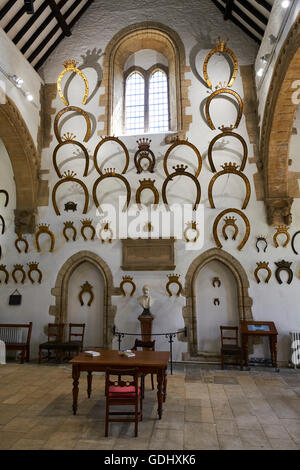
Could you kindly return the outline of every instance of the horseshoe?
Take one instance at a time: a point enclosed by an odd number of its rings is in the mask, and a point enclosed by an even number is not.
[[[126,293],[124,289],[124,284],[129,283],[127,284],[131,284],[132,288],[130,295],[132,297],[136,289],[136,286],[134,282],[133,283],[133,278],[129,276],[123,276],[123,279],[120,284],[120,289],[123,296],[126,296]]]
[[[168,281],[166,285],[166,289],[170,297],[171,295],[172,297],[172,293],[169,287],[173,283],[178,285],[178,290],[176,294],[176,296],[180,296],[183,290],[182,285],[179,280],[180,275],[175,274],[171,275],[173,274],[167,276],[169,280]]]
[[[64,96],[62,92],[61,86],[61,82],[65,74],[69,72],[74,73],[78,75],[83,79],[85,87],[85,91],[84,96],[82,103],[84,105],[85,105],[88,97],[89,91],[89,87],[88,82],[86,77],[81,70],[75,67],[78,63],[74,61],[76,60],[71,60],[67,61],[67,59],[64,64],[65,69],[63,69],[59,76],[57,80],[57,91],[61,100],[64,104],[66,106],[68,106],[68,101]]]
[[[280,274],[283,269],[284,270],[288,273],[288,279],[287,284],[291,284],[291,283],[293,279],[293,273],[290,267],[292,263],[293,262],[288,262],[283,260],[274,264],[278,267],[277,268],[275,274],[275,276],[279,284],[282,284],[282,279],[281,281]]]
[[[168,203],[166,195],[166,189],[168,182],[172,180],[174,176],[180,176],[182,175],[187,176],[193,180],[196,186],[197,190],[196,200],[192,210],[196,210],[201,198],[201,189],[200,184],[198,180],[194,175],[190,173],[185,171],[187,167],[188,166],[182,165],[177,165],[172,168],[176,171],[173,173],[168,175],[166,179],[164,181],[162,188],[162,195],[164,204],[168,205]]]
[[[0,221],[2,222],[1,225],[2,225],[2,229],[1,234],[4,234],[5,228],[5,221],[2,215],[0,215]]]
[[[207,71],[208,62],[213,55],[217,53],[223,53],[228,54],[231,58],[233,62],[234,66],[234,69],[229,81],[227,84],[227,87],[231,87],[233,84],[237,76],[238,72],[238,62],[237,58],[233,52],[232,51],[232,50],[227,47],[226,46],[226,42],[225,38],[221,41],[220,37],[219,37],[215,48],[210,51],[207,55],[204,61],[203,66],[203,74],[206,82],[209,88],[212,89],[212,84],[209,78]]]
[[[232,226],[234,229],[234,233],[232,237],[232,240],[235,240],[239,232],[239,229],[237,225],[235,224],[236,220],[234,217],[230,218],[231,217],[225,217],[224,222],[225,220],[225,224],[223,225],[222,232],[223,236],[225,240],[228,240],[228,237],[226,233],[226,229],[228,226]]]
[[[222,248],[222,245],[219,239],[217,231],[218,226],[219,222],[224,215],[228,213],[233,212],[239,215],[243,218],[244,221],[246,226],[246,230],[244,238],[238,247],[239,252],[242,248],[243,248],[247,241],[249,237],[250,233],[250,224],[248,219],[244,213],[238,209],[230,208],[231,209],[226,209],[221,212],[216,218],[214,222],[213,229],[213,234],[215,242],[218,248]]]
[[[5,195],[5,202],[4,207],[7,207],[9,200],[9,195],[7,191],[3,189],[0,189],[0,195],[1,193]]]
[[[257,283],[259,283],[261,282],[258,276],[258,272],[261,270],[265,270],[268,272],[267,276],[265,280],[265,283],[268,283],[271,277],[272,273],[270,268],[269,267],[269,263],[267,262],[256,262],[257,266],[254,272],[254,275],[256,279]]]
[[[101,146],[105,143],[109,141],[113,141],[118,143],[123,149],[125,153],[126,162],[124,168],[122,172],[122,175],[126,173],[128,168],[130,159],[128,150],[124,143],[117,137],[111,136],[106,136],[108,137],[103,138],[97,145],[94,151],[94,164],[95,168],[100,175],[104,175],[103,174],[98,165],[97,158],[98,152]]]
[[[85,197],[85,202],[83,212],[83,214],[86,214],[88,209],[89,198],[89,194],[86,186],[82,181],[77,178],[75,178],[76,173],[75,173],[68,171],[63,174],[63,179],[59,180],[55,185],[53,188],[52,195],[52,201],[53,205],[56,215],[61,215],[57,205],[56,202],[56,193],[59,186],[64,183],[72,181],[76,183],[81,184],[80,185],[84,191]]]
[[[12,276],[15,283],[18,283],[18,280],[17,280],[15,275],[17,271],[20,271],[22,273],[22,277],[21,282],[23,284],[25,280],[26,276],[26,274],[23,268],[23,265],[19,264],[15,264],[17,265],[14,265],[14,268],[12,272]]]
[[[57,162],[57,153],[59,149],[63,146],[71,144],[79,146],[83,152],[85,156],[85,162],[86,160],[83,176],[87,176],[89,167],[89,156],[87,150],[84,146],[84,145],[77,141],[70,139],[64,141],[59,143],[54,150],[52,158],[53,160],[53,165],[56,172],[59,178],[62,178],[62,175],[58,167]]]
[[[184,145],[190,147],[195,153],[197,157],[198,161],[198,167],[195,173],[195,177],[196,179],[199,175],[201,171],[202,167],[202,160],[201,155],[199,151],[196,146],[189,142],[185,140],[177,140],[170,146],[165,155],[164,158],[163,164],[165,173],[168,178],[169,174],[167,166],[167,160],[171,152],[175,147]]]
[[[258,252],[260,252],[260,250],[258,244],[260,241],[264,241],[265,245],[265,247],[263,251],[266,252],[268,245],[266,238],[261,236],[262,237],[257,237],[256,247]]]
[[[221,127],[219,128],[224,131],[213,138],[209,145],[208,152],[208,159],[212,172],[216,173],[216,169],[215,166],[213,162],[213,147],[216,142],[220,139],[226,136],[231,136],[239,140],[241,143],[243,147],[243,152],[244,152],[241,165],[240,166],[240,171],[243,171],[245,167],[247,161],[248,153],[247,145],[245,141],[242,136],[229,130],[225,130],[227,128]]]
[[[20,253],[22,252],[18,245],[19,242],[23,242],[25,244],[25,248],[24,252],[27,253],[29,248],[29,246],[28,241],[24,238],[22,234],[21,235],[19,232],[18,237],[15,241],[15,246],[18,252]]]
[[[100,206],[97,196],[97,193],[96,193],[98,185],[103,179],[111,177],[115,177],[119,179],[125,184],[127,192],[127,203],[126,205],[127,209],[130,203],[131,195],[131,191],[130,186],[126,178],[120,174],[114,172],[115,169],[109,169],[96,180],[93,187],[93,199],[95,204],[98,209]],[[100,208],[100,209],[102,213],[102,209]],[[125,208],[123,208],[124,212]]]
[[[92,232],[92,234],[90,240],[94,240],[96,233],[96,231],[93,225],[92,224],[92,219],[85,219],[81,220],[82,225],[81,228],[81,234],[85,241],[87,241],[87,238],[84,232],[86,228],[90,228]]]
[[[150,189],[154,195],[154,203],[156,206],[159,202],[159,193],[156,187],[154,186],[155,180],[147,179],[143,179],[145,180],[139,180],[140,185],[136,192],[136,203],[139,204],[141,203],[141,195],[142,191],[146,189]]]
[[[214,131],[215,127],[210,116],[210,106],[211,102],[217,95],[222,94],[228,94],[232,95],[237,99],[239,106],[239,110],[237,116],[236,123],[232,126],[230,126],[230,129],[234,129],[238,127],[242,116],[243,110],[243,103],[241,98],[238,93],[231,89],[226,88],[222,88],[216,90],[211,94],[207,100],[205,109],[206,117],[208,123],[210,128]]]
[[[83,296],[83,293],[88,292],[90,295],[90,299],[87,304],[89,306],[91,305],[94,299],[94,294],[92,291],[93,286],[88,283],[88,281],[87,281],[81,286],[81,290],[78,295],[80,303],[83,307],[84,304],[82,296]]]
[[[40,284],[42,280],[42,273],[40,269],[38,267],[39,263],[37,262],[33,262],[31,263],[27,263],[29,267],[28,276],[32,284],[35,282],[31,275],[32,271],[34,271],[38,272],[39,277],[38,278],[38,283]]]
[[[39,253],[41,251],[39,243],[39,238],[42,233],[44,233],[48,234],[51,240],[50,252],[53,252],[55,243],[55,237],[53,232],[49,230],[49,224],[40,224],[38,230],[35,234],[34,236],[35,238],[35,242],[37,250]]]
[[[215,289],[217,283],[218,289],[221,285],[221,282],[219,278],[218,277],[214,277],[212,280],[212,284]]]
[[[300,233],[300,231],[299,231],[295,232],[295,233],[292,238],[291,244],[293,252],[297,255],[298,255],[298,253],[295,248],[294,244],[296,236]]]
[[[5,281],[4,279],[5,284],[7,284],[9,279],[9,274],[7,270],[6,269],[6,265],[0,265],[0,271],[4,272],[5,274]],[[1,279],[0,282],[1,284]]]
[[[209,184],[208,191],[208,196],[211,208],[215,208],[215,205],[213,199],[212,192],[213,186],[217,178],[218,178],[223,175],[228,174],[233,174],[238,176],[242,178],[245,184],[246,188],[246,196],[244,202],[242,206],[242,209],[246,209],[247,205],[248,205],[251,193],[251,188],[250,183],[246,175],[237,169],[237,165],[234,163],[228,163],[230,164],[225,163],[222,167],[223,169],[224,170],[220,171],[213,176]]]
[[[66,232],[69,228],[70,229],[73,231],[73,241],[77,240],[76,239],[77,233],[76,229],[73,224],[75,223],[71,221],[65,221],[64,224],[63,235],[67,242],[69,241],[69,237],[68,237]]]
[[[62,144],[62,138],[59,133],[58,126],[58,122],[63,114],[70,111],[76,111],[81,114],[84,118],[85,119],[87,128],[85,136],[83,140],[85,142],[89,141],[91,130],[91,125],[90,120],[88,115],[85,111],[78,107],[74,106],[66,106],[68,107],[62,109],[56,116],[54,122],[54,133],[58,142]]]

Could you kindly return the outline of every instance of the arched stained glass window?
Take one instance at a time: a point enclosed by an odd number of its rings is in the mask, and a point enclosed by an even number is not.
[[[144,133],[145,100],[145,81],[143,76],[139,73],[135,71],[128,76],[125,83],[125,133]]]
[[[161,70],[157,70],[152,73],[149,82],[149,132],[161,132],[169,130],[169,121],[168,98],[168,82],[166,73]]]

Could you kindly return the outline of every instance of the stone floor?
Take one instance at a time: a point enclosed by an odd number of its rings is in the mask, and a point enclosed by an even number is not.
[[[241,371],[232,368],[222,371],[216,367],[176,364],[173,375],[168,375],[168,395],[162,419],[158,421],[156,413],[156,393],[150,388],[150,376],[146,377],[146,396],[144,402],[144,419],[139,425],[139,437],[133,438],[133,423],[114,423],[110,425],[109,438],[104,438],[104,376],[99,373],[94,376],[92,397],[88,399],[86,395],[86,381],[81,377],[80,386],[78,415],[72,416],[72,386],[71,369],[68,364],[57,365],[53,364],[38,365],[33,363],[21,365],[12,362],[0,367],[0,449],[93,449],[120,450],[141,449],[158,450],[167,449],[300,449],[300,370],[281,369],[280,373],[264,368]]]

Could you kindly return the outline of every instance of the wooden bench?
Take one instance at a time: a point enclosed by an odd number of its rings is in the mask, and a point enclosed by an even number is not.
[[[24,363],[24,359],[26,358],[26,361],[29,362],[30,354],[30,343],[32,328],[32,321],[28,324],[0,324],[0,339],[5,342],[6,350],[12,350],[21,351],[21,363]],[[27,329],[27,337],[24,343],[23,337],[23,333],[22,329]],[[20,328],[20,334],[15,330]]]

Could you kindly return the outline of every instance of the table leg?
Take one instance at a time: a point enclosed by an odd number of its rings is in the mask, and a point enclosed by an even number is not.
[[[269,336],[269,340],[271,356],[272,364],[275,369],[277,369],[277,337],[271,336]]]
[[[164,393],[163,394],[164,376],[164,371],[160,370],[159,370],[157,374],[157,390],[158,410],[158,416],[160,420],[162,416],[162,408]]]
[[[167,401],[166,400],[167,394],[167,369],[165,369],[164,374],[164,378],[163,393],[164,397],[163,395],[163,402]]]
[[[77,411],[78,405],[78,398],[79,386],[80,370],[79,366],[75,365],[74,364],[72,368],[73,388],[73,413],[75,416]]]
[[[92,389],[92,372],[89,371],[87,375],[87,390],[88,398],[90,398]]]

